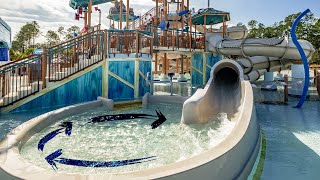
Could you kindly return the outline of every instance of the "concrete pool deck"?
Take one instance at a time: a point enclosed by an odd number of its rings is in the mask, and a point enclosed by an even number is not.
[[[291,101],[288,106],[280,106],[256,104],[257,114],[261,127],[266,135],[267,145],[266,158],[264,162],[264,167],[261,179],[319,179],[320,173],[319,169],[320,165],[320,146],[319,142],[320,138],[320,101],[307,101],[303,107],[303,109],[298,109],[292,108],[296,103],[295,101]]]

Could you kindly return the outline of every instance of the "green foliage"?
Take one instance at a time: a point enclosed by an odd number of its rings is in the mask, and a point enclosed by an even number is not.
[[[260,23],[255,20],[252,20],[248,22],[249,29],[249,33],[248,37],[251,38],[274,38],[272,37],[278,38],[282,37],[289,32],[295,20],[301,13],[298,13],[287,16],[283,21],[277,22],[270,26],[266,26]],[[320,63],[319,49],[320,47],[320,19],[315,17],[314,14],[310,13],[304,17],[298,25],[296,33],[298,39],[303,39],[307,40],[312,43],[316,51],[313,55],[312,60],[311,58],[310,63]]]
[[[66,33],[65,36],[65,40],[68,40],[73,38],[74,37],[74,33],[79,33],[80,32],[80,28],[77,26],[73,26],[69,28],[68,28]]]
[[[60,41],[59,34],[58,36],[57,32],[50,30],[49,30],[46,34],[47,44],[48,42],[49,46],[53,46],[59,43]]]

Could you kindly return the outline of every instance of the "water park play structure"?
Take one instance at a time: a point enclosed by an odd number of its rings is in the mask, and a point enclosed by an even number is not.
[[[245,179],[251,173],[261,146],[261,137],[254,106],[252,87],[250,83],[271,72],[287,68],[294,63],[300,63],[304,54],[308,59],[314,51],[313,46],[307,41],[286,37],[279,39],[246,39],[247,31],[245,27],[227,27],[226,22],[230,20],[230,13],[211,8],[201,9],[197,11],[191,10],[189,0],[155,0],[156,6],[143,15],[135,16],[128,0],[125,7],[122,0],[115,2],[108,17],[111,27],[107,30],[101,30],[101,24],[92,27],[91,20],[92,6],[113,1],[105,0],[70,0],[70,6],[77,11],[76,18],[83,17],[84,27],[80,36],[52,47],[43,50],[41,54],[32,55],[0,67],[0,107],[2,112],[12,112],[51,107],[64,107],[35,118],[17,127],[0,142],[0,177],[28,179],[69,179],[80,178],[91,179],[108,178],[112,179],[133,178],[149,179],[158,178],[195,179],[200,176],[204,179]],[[112,110],[114,106],[129,102],[141,102],[145,106],[162,103],[177,103],[183,105],[181,119],[182,128],[194,124],[205,124],[220,113],[226,113],[226,118],[235,124],[232,131],[216,146],[183,160],[157,167],[130,172],[93,174],[57,172],[35,165],[24,159],[21,152],[32,138],[37,138],[41,132],[64,119],[95,108],[102,107]],[[43,162],[55,167],[57,163],[71,165],[95,167],[115,167],[157,161],[156,155],[142,158],[102,162],[61,158],[62,150],[43,155]],[[153,96],[149,86],[157,81],[169,82],[169,75],[176,77],[178,82],[185,82],[190,78],[191,84],[200,87],[191,97],[186,98],[175,96]],[[65,130],[67,135],[71,135],[72,125],[67,123],[56,131],[47,134],[48,140],[42,141],[41,146]],[[134,115],[128,116],[118,115],[97,116],[96,121],[103,121],[108,117],[115,119],[125,117],[135,119]],[[159,126],[169,120],[160,111],[156,111],[159,118],[155,126]],[[215,29],[211,26],[222,23],[222,29]],[[302,46],[297,48],[297,42]],[[152,133],[158,133],[156,128]]]

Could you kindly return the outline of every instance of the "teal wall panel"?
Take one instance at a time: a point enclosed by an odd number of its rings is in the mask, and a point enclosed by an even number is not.
[[[108,98],[116,101],[123,100],[127,100],[134,99],[134,89],[133,89],[125,84],[114,77],[110,75],[108,77],[108,84],[109,82],[108,89]],[[114,61],[109,61],[109,71],[115,74],[121,78],[122,79],[128,82],[134,86],[135,66],[135,60],[129,60],[125,61],[121,60],[115,61],[116,59],[112,60]]]
[[[108,98],[116,101],[125,100],[129,100],[134,99],[134,89],[133,89],[125,84],[121,82],[115,78],[111,76],[109,76],[109,83]]]
[[[128,82],[133,85],[134,83],[134,73],[135,73],[134,69],[135,65],[135,61],[133,60],[129,61],[110,61],[109,64],[109,71],[115,74],[120,77],[124,80]]]
[[[194,86],[198,86],[202,87],[206,84],[203,84],[203,75],[194,69],[195,68],[201,72],[203,73],[204,71],[203,66],[204,61],[203,56],[204,54],[200,53],[202,54],[193,54],[192,57],[192,66],[194,67],[192,70],[192,85]],[[216,55],[212,53],[207,53],[205,54],[206,58],[206,82],[209,80],[210,76],[211,69],[216,63],[222,59],[223,58],[219,55]]]
[[[86,102],[96,100],[98,96],[102,96],[102,68],[101,66],[69,82],[41,96],[25,104],[14,110],[15,112],[22,111],[41,109],[52,107],[68,106],[69,105]]]
[[[203,75],[199,73],[199,72],[194,69],[195,68],[201,71],[202,73],[203,71],[203,54],[193,54],[192,57],[192,79],[191,77],[192,85],[194,86],[198,86],[202,87],[203,85]]]
[[[216,55],[212,53],[210,54],[206,54],[207,61],[207,65],[206,76],[207,80],[206,80],[207,82],[210,78],[210,73],[212,68],[216,63],[222,59],[222,56],[220,55]],[[209,66],[211,67],[208,67]]]
[[[139,64],[139,69],[145,77],[146,75],[147,77],[147,73],[150,72],[150,76],[152,72],[151,67],[152,66],[151,61],[140,61]],[[139,80],[139,97],[143,97],[145,94],[149,89],[149,87],[147,87],[145,79],[140,75]]]

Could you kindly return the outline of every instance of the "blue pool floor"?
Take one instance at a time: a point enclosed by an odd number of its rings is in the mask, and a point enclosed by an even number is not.
[[[261,178],[266,180],[273,179],[320,179],[320,101],[307,101],[302,109],[291,108],[296,104],[296,100],[290,101],[289,106],[271,105],[256,104],[257,115],[262,129],[266,136],[267,146],[263,172]],[[40,111],[33,111],[10,114],[0,114],[0,139],[4,137],[11,129],[28,120],[52,109],[47,109]],[[188,95],[191,90],[187,90],[183,92]],[[175,93],[179,94],[175,88]]]

